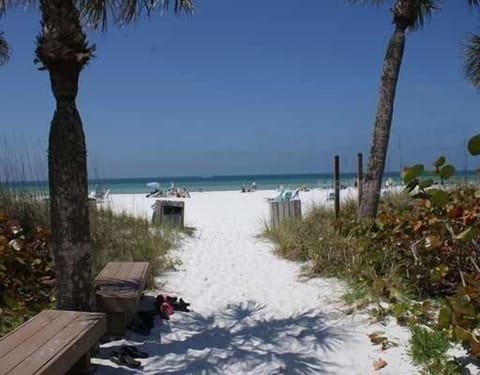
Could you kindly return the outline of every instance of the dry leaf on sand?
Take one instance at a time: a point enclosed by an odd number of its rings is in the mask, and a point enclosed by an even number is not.
[[[373,362],[373,366],[374,370],[378,371],[379,370],[383,368],[387,365],[387,362],[382,359],[378,359]]]

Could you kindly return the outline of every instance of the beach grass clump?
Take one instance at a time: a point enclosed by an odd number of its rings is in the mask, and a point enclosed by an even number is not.
[[[265,226],[263,235],[275,243],[278,254],[290,260],[307,262],[311,265],[309,272],[325,276],[342,276],[347,277],[348,269],[345,264],[350,263],[356,248],[354,238],[345,233],[345,237],[338,234],[342,226],[343,220],[347,221],[354,220],[350,202],[347,202],[346,209],[342,211],[341,218],[337,219],[332,208],[320,205],[311,208],[309,214],[300,219],[292,219],[284,221],[274,227]]]
[[[446,332],[434,330],[420,325],[415,325],[411,330],[410,346],[408,351],[413,363],[421,368],[421,373],[425,375],[456,375],[461,373],[461,366],[447,354],[452,345],[446,333]]]
[[[90,221],[93,255],[92,275],[96,276],[109,261],[149,261],[152,271],[148,285],[152,286],[153,277],[171,266],[171,262],[167,252],[172,249],[179,236],[179,231],[174,228],[152,225],[149,220],[132,216],[125,213],[118,214],[109,209],[101,208],[92,205],[90,211]]]

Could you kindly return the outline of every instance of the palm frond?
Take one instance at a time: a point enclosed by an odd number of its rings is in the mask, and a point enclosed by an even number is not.
[[[10,56],[10,52],[7,41],[6,40],[2,32],[0,32],[0,65],[4,65],[8,60]]]
[[[470,34],[465,45],[464,54],[464,67],[465,75],[466,79],[470,81],[476,88],[480,88],[480,35]]]
[[[430,20],[433,12],[437,10],[441,9],[441,4],[442,0],[411,0],[413,5],[412,10],[412,16],[413,22],[409,28],[413,30],[417,30],[423,28],[425,22]]]
[[[9,8],[21,7],[25,9],[29,9],[36,6],[36,0],[0,0],[0,17],[5,15],[8,7]]]
[[[480,0],[467,0],[467,4],[470,6],[475,7],[480,7]]]
[[[167,12],[172,5],[175,15],[182,12],[189,13],[193,13],[193,0],[77,0],[77,5],[82,14],[82,18],[86,21],[89,26],[95,29],[101,27],[102,30],[106,30],[108,23],[111,22],[122,25],[134,22],[144,14],[149,17],[154,11]]]

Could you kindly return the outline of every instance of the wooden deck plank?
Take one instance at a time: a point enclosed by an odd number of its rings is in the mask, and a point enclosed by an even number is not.
[[[6,355],[11,351],[14,350],[26,340],[27,340],[29,336],[25,335],[25,331],[20,328],[20,326],[14,330],[9,333],[5,336],[0,339],[0,363],[2,362],[2,358]],[[56,317],[52,314],[48,313],[42,312],[32,318],[23,324],[28,324],[30,335],[33,335],[47,325],[51,323]]]
[[[44,345],[15,367],[8,375],[22,375],[31,373],[49,375],[63,375],[86,353],[91,349],[106,330],[106,318],[105,314],[99,313],[93,313],[79,312],[75,315],[75,319],[70,324],[59,331]],[[62,311],[62,313],[72,313],[70,312]]]
[[[57,311],[52,314],[52,310],[41,311],[41,314],[45,314],[51,317],[50,323],[31,335],[29,330],[30,324],[29,322],[24,323],[25,327],[22,330],[27,337],[17,348],[17,350],[12,350],[2,357],[0,364],[0,374],[7,374],[27,357],[33,354],[37,350],[47,343],[57,332],[63,329],[76,319],[78,312],[69,312],[69,314],[65,314]],[[4,338],[8,339],[8,335]]]

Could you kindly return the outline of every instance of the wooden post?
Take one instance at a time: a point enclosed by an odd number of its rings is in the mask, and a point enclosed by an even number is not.
[[[358,200],[360,206],[363,190],[363,154],[358,152],[357,157],[357,180],[358,196]]]
[[[334,179],[335,199],[334,203],[335,211],[335,216],[338,218],[340,210],[340,169],[339,156],[335,154],[334,159]]]

